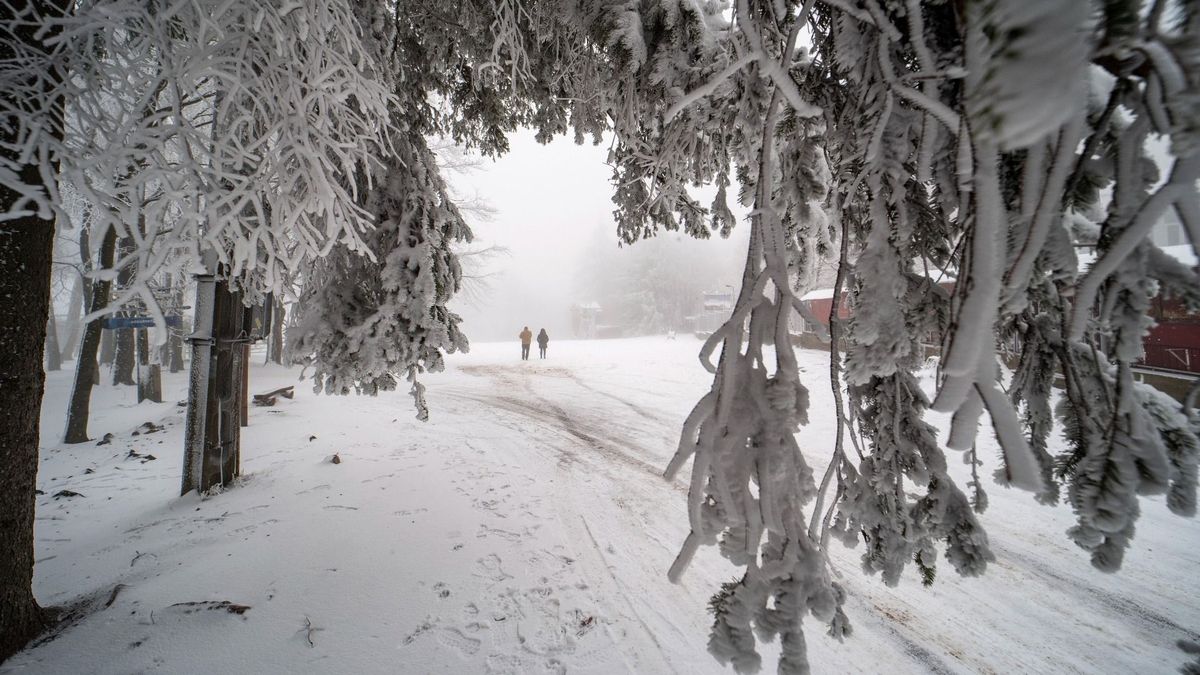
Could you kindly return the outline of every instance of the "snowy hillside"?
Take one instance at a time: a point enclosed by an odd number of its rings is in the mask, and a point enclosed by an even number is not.
[[[0,673],[164,672],[355,673],[726,672],[705,653],[708,597],[737,572],[712,550],[702,550],[680,585],[669,584],[665,573],[687,531],[684,479],[670,485],[661,478],[684,416],[711,381],[695,360],[697,341],[649,339],[551,343],[550,360],[520,362],[517,344],[484,344],[449,359],[448,373],[426,378],[432,420],[417,423],[407,394],[334,398],[313,395],[306,382],[274,408],[254,408],[242,441],[244,478],[235,488],[208,498],[178,497],[181,456],[183,378],[172,375],[165,384],[169,403],[134,405],[132,388],[106,389],[93,416],[92,435],[115,434],[109,445],[58,446],[69,383],[66,371],[50,374],[43,417],[35,590],[42,604],[74,605],[81,618],[56,638],[27,650],[0,666]],[[1028,495],[989,484],[990,508],[981,517],[998,558],[983,578],[961,579],[944,564],[932,589],[910,572],[897,589],[859,573],[859,551],[835,547],[834,565],[848,591],[853,634],[844,646],[810,629],[809,658],[815,672],[1171,672],[1185,659],[1174,643],[1200,634],[1200,522],[1169,515],[1160,497],[1149,499],[1124,568],[1117,576],[1098,573],[1062,533],[1074,522],[1068,509],[1038,506]],[[823,467],[833,428],[827,354],[801,350],[801,368],[814,396],[810,423],[798,437],[813,464]],[[293,383],[299,371],[259,366],[252,372],[252,393]],[[981,457],[994,458],[997,449],[981,433]],[[145,422],[164,427],[146,434]]]

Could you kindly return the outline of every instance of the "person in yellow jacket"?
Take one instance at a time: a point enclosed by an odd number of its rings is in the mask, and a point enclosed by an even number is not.
[[[522,360],[528,360],[533,335],[528,326],[525,326],[523,330],[519,335],[521,342],[522,349],[521,350],[521,356]]]

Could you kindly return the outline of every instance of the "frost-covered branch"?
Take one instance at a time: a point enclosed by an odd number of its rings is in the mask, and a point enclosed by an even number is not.
[[[12,114],[30,131],[21,136],[24,152],[42,155],[59,170],[50,185],[69,184],[93,209],[96,237],[111,227],[137,243],[132,255],[118,266],[135,268],[135,279],[119,301],[140,300],[155,311],[148,284],[164,270],[199,268],[205,250],[214,251],[221,266],[253,296],[278,287],[302,262],[326,254],[335,243],[362,250],[362,236],[374,226],[368,213],[357,206],[354,177],[387,150],[389,95],[362,49],[360,28],[348,0],[321,0],[288,7],[248,2],[104,0],[81,4],[61,21],[52,57],[71,77]],[[60,144],[37,133],[38,117],[51,109],[65,115],[67,134]],[[52,194],[34,197],[47,209],[62,202]]]

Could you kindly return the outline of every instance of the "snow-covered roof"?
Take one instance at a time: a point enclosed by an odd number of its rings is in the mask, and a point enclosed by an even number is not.
[[[800,301],[821,300],[832,299],[834,294],[833,288],[824,288],[811,291],[800,297]],[[935,279],[936,283],[941,284],[951,284],[956,281],[955,277],[948,275],[943,275]]]
[[[1187,244],[1162,247],[1164,252],[1185,265],[1192,267],[1196,265],[1198,260],[1192,245]]]
[[[800,298],[803,301],[832,299],[834,294],[834,288],[826,288],[824,289],[819,289],[808,292]]]
[[[1165,246],[1160,248],[1162,251],[1186,266],[1193,267],[1197,265],[1198,260],[1194,250],[1190,244],[1183,244],[1181,245]],[[1078,262],[1078,269],[1082,271],[1086,270],[1090,265],[1096,261],[1097,256],[1094,248],[1079,248],[1077,252]]]

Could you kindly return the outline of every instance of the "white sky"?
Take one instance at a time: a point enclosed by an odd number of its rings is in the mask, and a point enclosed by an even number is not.
[[[524,325],[535,331],[544,326],[551,336],[569,337],[569,307],[572,302],[588,302],[590,298],[574,297],[576,269],[593,246],[618,246],[611,196],[610,169],[605,163],[609,146],[575,145],[570,138],[559,138],[547,145],[538,144],[529,130],[510,135],[511,151],[496,161],[485,159],[480,169],[450,178],[457,191],[467,196],[476,195],[496,211],[490,222],[470,218],[478,244],[506,246],[509,256],[496,258],[487,265],[493,273],[485,300],[474,305],[455,300],[455,310],[464,317],[464,331],[472,341],[514,340]],[[715,237],[702,244],[724,248],[733,259],[740,260],[744,254],[740,236],[726,241]]]

